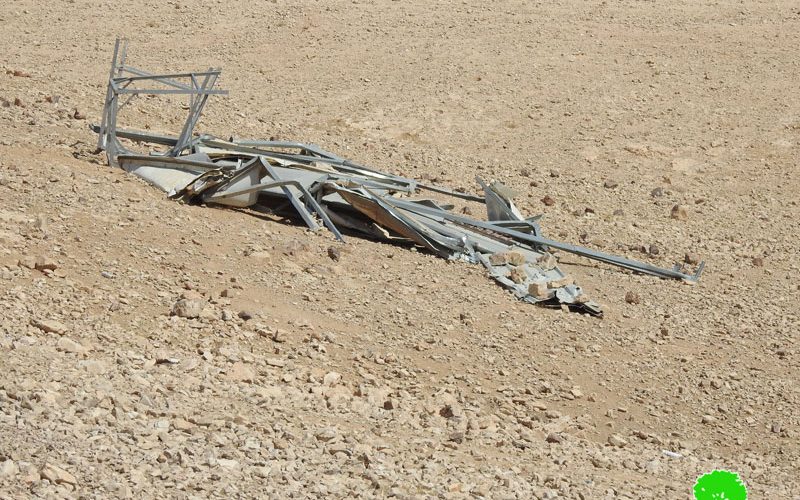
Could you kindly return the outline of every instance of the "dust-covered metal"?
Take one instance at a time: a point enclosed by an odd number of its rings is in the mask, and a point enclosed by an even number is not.
[[[699,278],[703,265],[693,274],[686,274],[679,268],[667,269],[544,238],[537,217],[525,218],[512,201],[516,194],[499,182],[476,179],[483,190],[483,196],[455,191],[380,171],[343,159],[314,145],[286,141],[224,140],[208,135],[194,135],[194,129],[209,95],[226,95],[225,91],[213,89],[221,70],[173,74],[152,74],[126,64],[127,41],[116,41],[101,124],[92,128],[99,134],[98,146],[107,153],[109,165],[121,167],[168,193],[171,198],[197,203],[210,203],[242,208],[264,206],[276,211],[286,208],[297,215],[312,231],[324,226],[340,240],[344,240],[340,227],[352,234],[419,246],[447,259],[484,265],[490,276],[521,300],[542,305],[565,307],[595,315],[602,314],[599,305],[587,299],[573,280],[558,267],[553,248],[642,273],[694,282]],[[117,128],[120,96],[181,94],[189,97],[188,114],[178,137]],[[488,220],[481,220],[453,212],[446,199],[484,203]],[[168,149],[141,155],[123,147],[123,140],[163,146]],[[436,194],[437,199],[412,199],[423,190]]]

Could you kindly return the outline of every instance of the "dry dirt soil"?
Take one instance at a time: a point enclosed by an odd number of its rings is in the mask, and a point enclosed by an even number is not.
[[[738,472],[754,498],[800,499],[799,285],[800,187],[800,5],[795,1],[387,1],[70,1],[4,0],[0,8],[0,497],[147,498],[689,498],[697,475],[720,468]],[[562,253],[559,262],[606,311],[603,319],[524,305],[493,283],[479,266],[447,262],[424,252],[355,238],[340,246],[326,231],[313,234],[289,220],[228,209],[182,205],[105,162],[87,125],[100,119],[114,38],[130,38],[129,62],[159,72],[224,67],[220,84],[231,96],[211,99],[198,129],[220,136],[304,140],[373,167],[477,192],[474,176],[500,180],[520,192],[519,207],[528,215],[543,213],[544,234],[663,266],[698,258],[708,262],[696,286],[634,274]],[[167,100],[140,99],[127,118],[154,131],[177,133],[184,110]],[[193,320],[170,315],[181,295],[203,311]],[[327,256],[332,245],[342,252],[337,262]],[[686,217],[671,218],[675,204]]]

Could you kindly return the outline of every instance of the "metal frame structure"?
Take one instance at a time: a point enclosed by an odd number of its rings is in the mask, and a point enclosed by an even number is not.
[[[117,128],[117,117],[120,109],[136,96],[143,95],[189,95],[189,112],[180,134],[169,150],[160,154],[175,157],[180,155],[189,145],[193,131],[201,115],[203,109],[210,95],[228,95],[227,91],[213,89],[221,70],[211,68],[207,71],[199,72],[164,74],[153,74],[126,64],[128,41],[124,39],[117,39],[115,44],[113,58],[109,76],[98,141],[98,148],[105,150],[110,164],[116,165],[116,157],[120,154],[131,153],[118,141]],[[142,83],[159,84],[167,88],[158,88],[152,87],[140,88],[136,87]],[[129,96],[125,102],[120,102],[121,96]],[[187,84],[179,79],[188,80]]]
[[[341,241],[345,239],[339,227],[367,237],[418,245],[445,258],[483,264],[491,277],[523,301],[553,306],[559,305],[596,315],[602,314],[599,305],[587,299],[582,292],[556,264],[554,249],[657,277],[696,282],[705,268],[702,262],[694,274],[685,273],[679,266],[668,269],[543,237],[538,216],[525,218],[513,204],[513,193],[500,183],[476,179],[483,191],[483,196],[468,194],[375,170],[341,158],[314,145],[285,141],[223,140],[207,135],[192,136],[209,95],[227,95],[226,91],[213,89],[221,70],[171,74],[152,74],[126,64],[127,41],[116,40],[101,125],[91,127],[99,134],[98,147],[105,150],[110,165],[121,167],[169,193],[170,197],[186,201],[244,207],[291,208],[311,230],[321,229],[317,219]],[[189,95],[189,113],[178,137],[117,128],[117,117],[121,97],[143,95]],[[450,211],[453,206],[439,199],[411,199],[422,190],[435,193],[438,198],[447,197],[485,204],[488,220],[480,220]],[[156,144],[169,149],[143,154],[132,152],[121,145],[120,139]],[[138,87],[145,82],[152,87]]]

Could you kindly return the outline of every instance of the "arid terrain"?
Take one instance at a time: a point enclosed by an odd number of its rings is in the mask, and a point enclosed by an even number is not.
[[[717,468],[739,472],[753,499],[800,499],[800,313],[800,91],[800,4],[796,1],[421,1],[357,0],[252,2],[183,0],[118,2],[4,0],[0,13],[0,498],[102,498],[691,498],[696,477]],[[341,245],[325,230],[313,233],[291,220],[239,210],[181,204],[119,169],[109,168],[88,125],[100,119],[115,37],[130,38],[130,63],[157,72],[224,68],[219,84],[231,95],[211,98],[197,130],[221,136],[306,141],[375,168],[477,193],[476,175],[501,181],[522,194],[516,201],[525,215],[541,214],[547,236],[667,267],[677,262],[706,260],[705,273],[696,285],[639,275],[560,252],[559,263],[606,312],[602,319],[523,304],[489,279],[481,266],[446,261],[425,252],[353,237]],[[178,133],[184,112],[175,100],[152,98],[137,101],[126,119],[153,131]],[[197,319],[170,314],[181,297],[203,310]]]

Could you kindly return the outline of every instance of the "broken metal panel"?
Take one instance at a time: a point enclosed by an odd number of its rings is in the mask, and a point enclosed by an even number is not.
[[[336,191],[352,206],[377,223],[393,231],[442,256],[449,256],[456,245],[440,237],[436,237],[422,227],[387,204],[386,201],[365,189],[357,191],[345,188],[341,188]]]
[[[324,209],[333,223],[338,226],[358,232],[367,237],[385,241],[401,242],[412,241],[405,238],[393,236],[390,232],[373,221],[359,217],[354,217],[348,214],[334,210],[329,206],[323,204]]]
[[[303,169],[293,168],[282,166],[271,165],[271,170],[275,172],[280,178],[291,179],[300,183],[307,190],[313,193],[314,187],[320,185],[329,179],[329,175],[320,172],[308,171]]]
[[[476,176],[476,181],[480,184],[484,191],[485,195],[485,202],[487,209],[487,213],[489,221],[522,221],[523,217],[516,208],[511,200],[513,193],[507,187],[496,181],[491,184],[491,186],[485,184],[482,179]]]
[[[140,177],[164,191],[168,193],[182,189],[198,176],[217,167],[209,163],[163,157],[154,157],[134,155],[119,155],[117,158],[118,164],[121,168]]]
[[[194,191],[203,195],[203,201],[217,203],[241,208],[252,206],[258,200],[258,191],[248,189],[253,186],[260,184],[265,172],[263,165],[254,159],[242,165],[229,175],[218,182],[200,187]],[[205,190],[212,190],[212,194],[205,194]],[[216,199],[211,198],[216,195]]]

